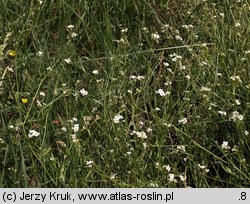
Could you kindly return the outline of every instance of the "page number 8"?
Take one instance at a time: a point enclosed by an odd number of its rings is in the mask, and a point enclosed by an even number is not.
[[[241,195],[239,200],[246,200],[246,192],[241,192]]]

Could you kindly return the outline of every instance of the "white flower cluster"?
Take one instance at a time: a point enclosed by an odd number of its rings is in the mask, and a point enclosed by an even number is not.
[[[231,120],[235,121],[239,120],[242,121],[244,117],[242,117],[244,116],[237,111],[233,111],[235,112],[232,112],[229,118]]]
[[[229,146],[227,141],[223,141],[222,146],[221,144],[221,148],[227,150],[227,149],[231,149],[231,147]]]
[[[146,133],[143,131],[138,132],[140,131],[133,131],[129,134],[131,135],[135,135],[139,138],[144,139],[148,138],[147,137]]]
[[[84,88],[80,90],[80,94],[83,96],[89,95],[88,94],[88,90],[87,92]]]
[[[187,119],[188,118],[183,117],[185,118],[183,118],[179,120],[178,119],[178,123],[186,124],[188,122]]]
[[[161,96],[165,96],[170,95],[170,92],[166,91],[168,92],[164,92],[163,89],[159,89],[155,92]]]
[[[121,115],[120,114],[116,115],[113,119],[113,122],[117,124],[118,123],[123,122],[121,121],[125,118]]]
[[[143,76],[136,76],[132,75],[131,74],[130,79],[135,80],[141,81],[142,80],[146,78]]]
[[[169,56],[173,62],[174,62],[178,61],[182,59],[182,56],[178,55],[175,53],[171,54]]]
[[[38,137],[40,134],[40,133],[34,130],[29,130],[28,138],[29,137],[30,138],[34,137]]]

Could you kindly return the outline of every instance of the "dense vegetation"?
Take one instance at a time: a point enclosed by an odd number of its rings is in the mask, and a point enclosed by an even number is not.
[[[2,0],[0,7],[0,187],[250,187],[250,3],[246,0],[225,0],[221,1],[189,0],[32,0]]]

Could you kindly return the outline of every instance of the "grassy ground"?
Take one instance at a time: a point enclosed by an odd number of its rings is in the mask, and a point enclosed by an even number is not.
[[[250,3],[246,0],[231,1],[177,0],[85,0],[26,1],[2,0],[0,6],[0,159],[0,187],[250,187],[250,28]]]

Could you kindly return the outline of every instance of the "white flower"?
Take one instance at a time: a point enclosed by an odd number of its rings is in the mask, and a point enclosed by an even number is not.
[[[62,127],[61,129],[64,133],[65,131],[66,133],[67,129],[66,127]]]
[[[80,90],[80,94],[83,96],[89,95],[88,94],[88,90],[87,92],[84,88]]]
[[[163,168],[165,168],[169,173],[171,169],[170,165],[164,165]]]
[[[74,117],[71,119],[76,122],[78,121],[78,119]]]
[[[146,33],[148,33],[149,32],[147,28],[145,27],[143,27],[143,31]]]
[[[96,75],[99,74],[99,70],[93,70],[92,73]]]
[[[71,30],[74,28],[74,25],[68,25],[67,28]]]
[[[218,111],[219,114],[226,116],[228,114],[224,111]]]
[[[163,62],[164,67],[168,67],[169,65],[169,63],[167,62]]]
[[[182,175],[179,175],[179,177],[182,182],[186,181],[186,177]]]
[[[72,33],[71,34],[72,39],[73,38],[77,37],[78,34],[74,32]]]
[[[183,41],[182,37],[178,35],[174,37],[176,38],[174,39],[181,41]]]
[[[161,29],[162,29],[162,32],[166,32],[168,30],[169,26],[168,24],[164,25],[163,25]]]
[[[237,82],[242,83],[240,76],[231,76],[230,79],[232,79],[232,80]]]
[[[151,183],[150,182],[149,187],[158,188],[160,186],[156,183]]]
[[[147,137],[146,133],[143,131],[139,132],[137,132],[138,139],[139,138],[146,139]]]
[[[223,19],[225,15],[224,13],[219,13],[219,14]]]
[[[185,124],[189,121],[186,120],[188,119],[184,117],[185,118],[183,118],[177,121],[180,123]]]
[[[181,64],[181,62],[179,68],[181,70],[185,70],[186,68],[186,66]]]
[[[29,137],[30,138],[34,137],[38,137],[40,134],[40,133],[34,130],[29,130],[28,138]]]
[[[207,166],[203,165],[198,164],[198,167],[201,169],[205,169],[206,167]]]
[[[168,68],[167,67],[167,71],[171,73],[172,75],[173,73],[172,69]]]
[[[194,26],[190,24],[191,25],[183,25],[182,27],[188,30],[188,31],[193,28],[194,28]]]
[[[136,78],[137,80],[137,77],[133,75],[131,75],[130,78],[131,79],[135,80]]]
[[[69,58],[63,60],[68,64],[72,63],[71,59]]]
[[[157,40],[159,40],[160,37],[158,33],[154,33],[152,34],[151,35],[152,39]]]
[[[171,95],[170,94],[170,92],[164,92],[163,89],[159,89],[155,92],[157,93],[161,96]]]
[[[228,142],[227,141],[223,141],[222,145],[221,146],[222,149],[230,149],[229,145],[228,147]]]
[[[185,152],[186,152],[185,146],[183,145],[179,145],[178,144],[177,149],[182,151]]]
[[[206,87],[202,86],[200,90],[201,91],[205,91],[203,92],[207,91],[211,91],[211,89]]]
[[[172,81],[168,81],[163,84],[166,86],[168,86],[172,84]]]
[[[133,131],[129,134],[134,135],[135,135],[139,138],[146,139],[147,137],[146,133],[144,131],[138,132],[140,131]]]
[[[175,175],[173,174],[169,174],[169,181],[173,182],[177,182],[175,178]]]
[[[130,79],[135,80],[139,80],[140,81],[146,78],[144,77],[146,76],[136,76],[132,75],[131,74]]]
[[[232,149],[233,152],[237,152],[239,148],[237,147],[239,146],[235,145],[234,146]]]
[[[139,76],[136,78],[140,81],[146,78],[143,76]]]
[[[37,102],[37,106],[40,107],[42,107],[46,105],[44,102],[40,102],[39,100],[35,101]]]
[[[237,105],[240,105],[241,103],[239,99],[236,99],[235,102]]]
[[[79,141],[75,134],[71,134],[71,136],[73,143],[79,143]]]
[[[40,92],[40,95],[44,97],[45,95],[45,93],[44,92]]]
[[[116,115],[113,119],[113,122],[116,123],[120,123],[122,119],[123,119],[125,118],[121,115],[120,114]]]
[[[157,42],[155,43],[159,43],[160,36],[157,32],[152,34],[151,33],[151,38]]]
[[[181,57],[183,56],[178,55],[175,53],[169,55],[172,61],[175,62],[183,58]]]
[[[240,27],[242,25],[238,22],[236,22],[235,25],[235,27]]]
[[[249,132],[248,131],[244,131],[245,136],[248,136],[249,134]]]
[[[52,71],[52,67],[48,66],[50,67],[47,67],[48,72],[49,71]]]
[[[87,167],[91,167],[90,168],[92,167],[94,162],[91,160],[87,161],[86,162]]]
[[[210,172],[209,171],[209,169],[204,165],[202,165],[198,164],[198,167],[204,171],[206,173]]]
[[[53,156],[51,157],[50,158],[51,161],[55,161],[55,159]]]
[[[40,57],[44,54],[43,53],[42,51],[38,51],[37,55]]]
[[[147,131],[148,133],[153,131],[152,130],[151,128],[147,128]]]
[[[128,28],[123,28],[121,31],[121,33],[127,33],[128,32]]]
[[[75,133],[79,131],[79,124],[74,124],[74,127],[73,125],[72,129],[74,132]]]
[[[112,173],[110,177],[110,179],[115,179],[117,177],[117,173]]]
[[[239,114],[239,112],[237,111],[233,111],[235,112],[232,112],[229,118],[230,119],[234,121],[238,120],[242,121],[243,119],[243,115]]]

